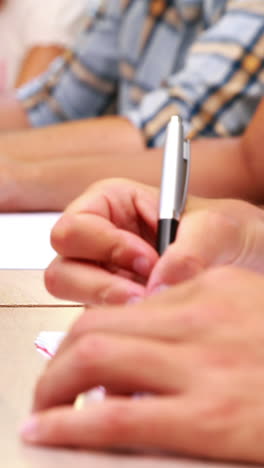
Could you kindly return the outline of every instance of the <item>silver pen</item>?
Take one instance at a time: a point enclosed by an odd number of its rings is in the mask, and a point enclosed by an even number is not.
[[[190,142],[184,139],[184,133],[182,119],[178,116],[173,116],[168,124],[163,159],[163,163],[160,194],[160,202],[157,241],[157,251],[161,256],[170,243],[174,242],[176,236],[180,218],[185,206],[187,196],[190,171]]]

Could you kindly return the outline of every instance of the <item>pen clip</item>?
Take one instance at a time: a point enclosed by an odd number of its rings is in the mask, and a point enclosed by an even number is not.
[[[185,178],[183,194],[181,207],[180,212],[181,213],[183,212],[186,204],[187,199],[189,182],[190,176],[190,171],[191,155],[190,140],[184,140],[183,145],[183,157],[185,164],[184,163],[185,170],[185,174],[184,178]]]

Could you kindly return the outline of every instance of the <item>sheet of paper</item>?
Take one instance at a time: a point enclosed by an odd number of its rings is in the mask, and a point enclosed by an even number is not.
[[[44,356],[45,358],[50,359],[54,356],[58,348],[65,336],[65,332],[46,332],[44,331],[39,334],[34,343],[38,352]]]
[[[0,214],[0,269],[45,269],[56,255],[50,244],[50,234],[53,226],[61,215],[60,213],[12,213],[8,214]]]

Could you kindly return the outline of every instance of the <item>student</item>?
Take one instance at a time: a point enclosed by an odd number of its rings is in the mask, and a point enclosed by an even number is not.
[[[159,170],[159,153],[149,153],[146,148],[163,145],[166,125],[172,114],[179,113],[185,122],[186,132],[192,137],[203,136],[218,137],[243,133],[262,94],[262,79],[264,16],[263,1],[200,0],[190,7],[190,1],[168,2],[137,0],[121,3],[117,0],[109,0],[86,31],[80,42],[64,61],[57,61],[41,79],[20,90],[18,94],[2,100],[0,108],[0,127],[7,130],[47,126],[48,128],[11,134],[0,136],[0,153],[6,157],[3,163],[17,193],[11,193],[14,209],[60,209],[90,183],[102,177],[127,176],[132,170],[132,176],[145,183],[156,183]],[[118,93],[118,116],[104,116],[115,99]],[[65,121],[84,118],[90,121],[70,123]],[[132,159],[136,153],[141,160],[140,172],[137,160]],[[206,155],[206,163],[212,156],[210,146]],[[153,170],[149,171],[148,161],[152,161]]]
[[[68,0],[56,0],[44,2],[37,2],[33,0],[1,0],[0,5],[0,32],[1,36],[0,55],[0,92],[10,90],[23,84],[45,71],[50,63],[55,57],[63,52],[65,48],[71,46],[74,38],[80,29],[82,21],[87,4],[87,0],[77,0],[73,3]]]
[[[117,180],[98,183],[71,205],[53,231],[52,241],[60,256],[49,269],[45,280],[50,291],[61,297],[74,299],[93,304],[113,304],[109,306],[86,311],[77,321],[38,383],[34,397],[33,414],[21,429],[22,440],[31,444],[96,449],[162,450],[194,457],[264,464],[264,450],[259,438],[264,428],[262,411],[264,386],[263,369],[264,320],[263,316],[264,298],[264,215],[262,209],[240,200],[212,200],[190,199],[182,218],[176,240],[159,259],[154,249],[157,219],[157,190],[131,181]],[[262,141],[262,118],[256,120],[246,138],[251,163],[250,180],[263,203],[263,161],[261,153],[254,153]],[[71,407],[77,395],[98,385],[103,385],[110,390],[110,397],[99,404],[87,401],[81,412]],[[136,391],[147,395],[140,399],[130,398]]]

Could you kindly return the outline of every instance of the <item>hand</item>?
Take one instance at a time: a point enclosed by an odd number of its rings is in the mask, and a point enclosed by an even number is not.
[[[211,270],[136,305],[97,310],[96,315],[89,310],[79,318],[39,381],[36,390],[34,401],[34,414],[24,427],[22,433],[24,441],[33,444],[103,449],[156,449],[199,457],[264,463],[264,449],[260,439],[264,429],[263,403],[264,399],[264,278],[258,274],[229,267]],[[77,395],[99,384],[111,389],[111,396],[99,403],[89,402],[79,412],[71,406]],[[141,399],[134,399],[128,396],[138,390],[154,394]]]
[[[250,268],[256,271],[264,271],[264,216],[262,210],[245,202],[233,200],[214,200],[190,198],[180,224],[176,241],[171,245],[160,260],[155,250],[155,245],[158,205],[158,190],[135,182],[119,179],[114,179],[95,184],[69,207],[52,232],[52,244],[60,256],[51,264],[46,273],[46,285],[49,291],[56,296],[89,304],[113,304],[133,302],[167,285],[175,284],[191,277],[203,270],[216,265],[234,264]]]

